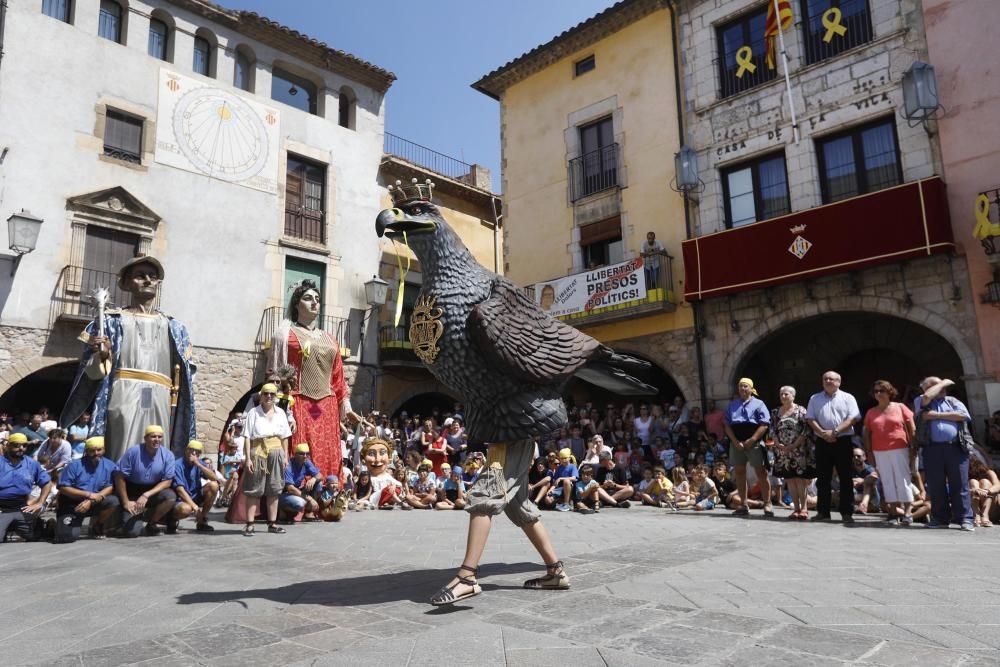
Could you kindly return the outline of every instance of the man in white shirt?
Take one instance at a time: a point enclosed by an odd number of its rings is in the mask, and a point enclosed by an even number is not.
[[[861,419],[855,396],[840,390],[841,376],[833,371],[827,371],[822,375],[823,391],[812,395],[808,403],[806,419],[815,436],[817,469],[817,513],[812,521],[829,521],[831,517],[831,491],[832,469],[836,468],[840,484],[839,511],[845,524],[853,523],[853,463],[852,459],[854,424]]]
[[[643,261],[647,289],[653,289],[657,287],[660,268],[660,255],[665,252],[663,244],[656,240],[655,233],[651,231],[646,234],[646,241],[641,247],[641,254]]]

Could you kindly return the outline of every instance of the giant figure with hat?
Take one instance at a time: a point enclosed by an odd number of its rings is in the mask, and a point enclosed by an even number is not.
[[[546,575],[527,580],[523,586],[533,589],[566,589],[570,581],[527,493],[527,475],[535,449],[535,439],[552,433],[567,424],[567,413],[561,394],[564,385],[574,376],[621,395],[655,394],[658,390],[633,377],[632,372],[649,370],[649,363],[613,351],[590,336],[548,315],[508,280],[480,266],[431,201],[433,183],[408,183],[389,188],[395,207],[381,212],[375,221],[378,235],[405,242],[420,260],[423,283],[411,319],[409,338],[416,355],[439,380],[453,389],[466,402],[469,438],[489,443],[488,465],[467,493],[467,511],[471,514],[465,557],[455,577],[430,600],[433,605],[450,604],[481,593],[476,574],[494,516],[503,513],[524,532],[546,564]]]
[[[93,411],[93,435],[104,435],[107,458],[116,462],[128,447],[142,441],[145,427],[150,424],[161,424],[167,429],[166,441],[177,456],[183,455],[188,442],[196,438],[195,412],[192,379],[195,367],[191,362],[191,343],[185,325],[154,308],[159,287],[165,275],[163,265],[153,256],[140,255],[127,262],[118,273],[118,288],[131,295],[131,307],[110,310],[98,309],[98,315],[78,337],[85,344],[76,378],[62,415],[64,423],[73,423],[84,411]]]

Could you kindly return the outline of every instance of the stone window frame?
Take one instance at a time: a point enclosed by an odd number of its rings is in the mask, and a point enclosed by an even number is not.
[[[813,143],[816,156],[817,176],[819,181],[822,205],[841,201],[905,183],[902,162],[903,156],[900,145],[898,128],[895,114],[888,114],[869,119],[832,132],[813,137]],[[858,149],[864,145],[861,136],[863,131],[887,124],[891,127],[896,157],[896,183],[873,189],[867,184],[863,167],[864,155]],[[835,200],[830,199],[828,181],[826,174],[826,158],[823,145],[848,136],[852,137],[852,148],[858,183],[858,192],[850,196]]]
[[[98,160],[140,171],[147,171],[154,158],[156,127],[154,112],[138,108],[134,105],[113,100],[99,102],[95,107],[95,122],[94,135],[100,142],[100,148],[102,152],[98,154]],[[137,164],[104,154],[104,143],[107,121],[107,115],[108,109],[142,120],[141,155],[140,162]]]
[[[750,168],[753,187],[755,215],[754,220],[741,223],[736,227],[741,227],[782,215],[791,213],[791,201],[789,179],[786,153],[784,148],[772,151],[768,151],[734,163],[719,167],[718,171],[720,182],[723,207],[724,223],[726,229],[734,228],[731,208],[728,177],[732,173]],[[763,202],[759,178],[759,168],[762,163],[771,161],[779,157],[781,158],[784,174],[786,210],[762,218]]]
[[[715,54],[719,79],[718,96],[720,100],[728,98],[769,83],[779,76],[779,68],[769,69],[766,62],[765,43],[762,30],[759,43],[755,42],[749,23],[762,17],[765,22],[769,3],[774,0],[768,0],[762,4],[756,5],[734,17],[713,26],[716,43],[716,50]],[[742,24],[743,28],[744,46],[750,46],[752,50],[751,61],[756,67],[754,72],[745,71],[743,77],[735,78],[735,74],[740,68],[735,63],[736,51],[726,54],[723,33],[727,30]],[[734,65],[730,67],[728,62],[732,57]],[[750,77],[745,85],[743,82],[744,77]]]

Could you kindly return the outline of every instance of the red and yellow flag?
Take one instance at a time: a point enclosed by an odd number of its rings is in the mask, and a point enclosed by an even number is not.
[[[775,69],[777,56],[777,39],[779,32],[779,21],[775,14],[775,0],[769,0],[765,26],[766,61],[769,69]],[[780,18],[780,28],[782,32],[787,30],[792,26],[794,18],[790,0],[777,0],[778,10]]]

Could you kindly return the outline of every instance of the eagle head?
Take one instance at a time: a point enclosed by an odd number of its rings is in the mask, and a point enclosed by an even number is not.
[[[376,218],[376,233],[392,240],[406,243],[426,267],[432,269],[444,263],[457,261],[466,262],[466,255],[475,263],[464,244],[447,222],[434,204],[425,200],[414,200],[400,203],[395,208],[382,210]]]

